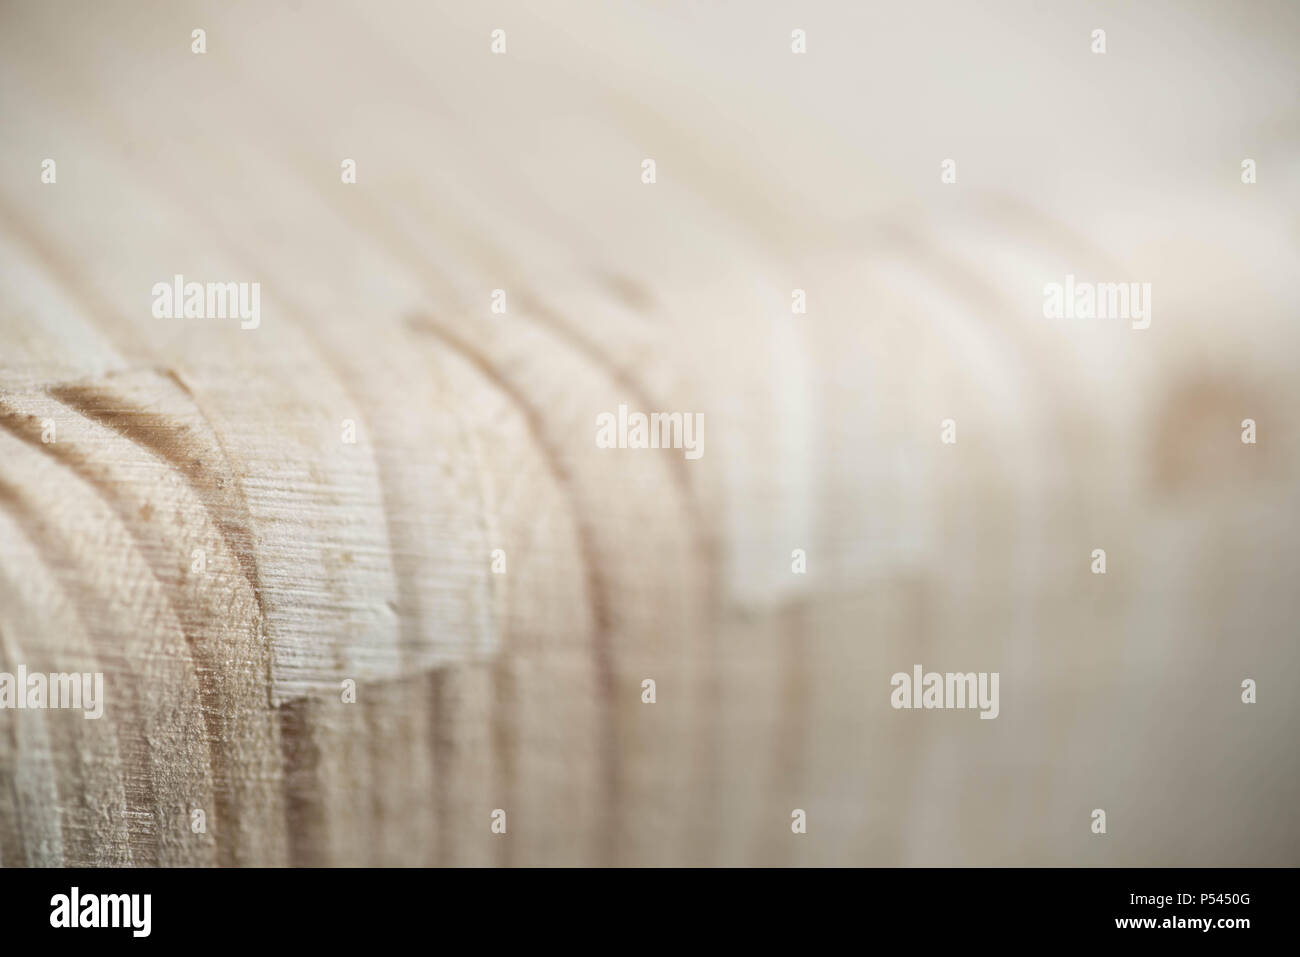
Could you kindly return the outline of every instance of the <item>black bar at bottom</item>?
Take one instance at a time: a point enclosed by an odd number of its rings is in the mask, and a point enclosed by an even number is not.
[[[406,932],[431,945],[497,944],[515,936],[537,945],[588,942],[594,945],[717,941],[733,946],[749,938],[772,943],[771,934],[828,942],[842,933],[864,940],[1003,942],[1131,937],[1135,942],[1245,941],[1256,933],[1289,935],[1296,871],[1288,869],[1009,869],[560,870],[171,870],[0,870],[0,898],[5,940],[85,944],[217,946],[235,944],[318,946],[372,945]]]

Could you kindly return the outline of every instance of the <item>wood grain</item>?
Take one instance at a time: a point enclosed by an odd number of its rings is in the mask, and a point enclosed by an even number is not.
[[[1273,3],[1274,30],[1169,3],[1112,13],[1113,57],[1087,59],[1088,17],[1016,3],[989,17],[955,3],[884,9],[832,3],[795,15],[780,4],[393,4],[382,16],[363,4],[151,4],[78,9],[8,3],[0,32],[0,670],[104,672],[105,718],[58,711],[0,712],[0,865],[1295,864],[1297,618],[1296,265],[1295,11]],[[1154,282],[1151,329],[1042,320],[1041,285],[1066,275]],[[938,669],[1001,671],[1000,718],[891,710],[888,677],[918,661]],[[153,318],[149,289],[179,273],[196,280],[261,283],[262,324]],[[618,407],[705,414],[705,455],[596,448],[595,416]],[[1197,30],[1213,33],[1226,80],[1202,90]],[[1109,841],[1088,833],[1091,808],[1108,808]],[[809,56],[790,56],[790,27],[809,29]],[[1260,159],[1258,186],[1237,181],[1241,156]],[[1241,678],[1260,679],[1259,704],[1239,703]],[[1088,574],[1094,547],[1108,549],[1109,575]],[[939,161],[959,160],[958,184],[940,185]],[[1245,417],[1261,423],[1258,446],[1239,443]],[[790,314],[793,288],[808,289],[808,315]],[[508,55],[488,52],[495,27],[508,29]],[[791,809],[808,810],[808,834],[790,834]],[[39,182],[43,158],[58,159],[57,184]],[[947,417],[958,420],[958,445],[938,442]],[[209,52],[190,53],[190,29],[202,26]],[[638,179],[646,156],[659,163],[654,187]],[[807,551],[808,574],[791,574],[791,550]],[[508,291],[506,315],[488,310],[496,288]],[[657,681],[657,704],[641,703],[642,679]],[[508,811],[507,835],[489,829],[495,808]]]

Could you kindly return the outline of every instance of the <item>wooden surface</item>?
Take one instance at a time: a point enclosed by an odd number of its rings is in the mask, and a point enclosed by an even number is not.
[[[1003,5],[559,4],[7,5],[0,19],[0,670],[103,671],[106,713],[0,712],[0,863],[8,865],[468,864],[1296,864],[1297,513],[1297,15],[1287,4],[1260,4],[1252,16],[1167,3],[1109,10]],[[1043,320],[1041,287],[1066,275],[1154,283],[1152,327]],[[1001,673],[1001,716],[891,710],[889,676],[914,665]],[[261,283],[261,324],[153,317],[150,287],[174,276]],[[596,448],[594,421],[618,407],[705,414],[704,455]],[[1088,31],[1107,26],[1111,52],[1090,55]],[[809,54],[790,54],[791,28],[808,30]],[[1240,183],[1241,158],[1259,161],[1258,184]],[[1105,839],[1088,830],[1095,807],[1110,815]],[[808,290],[808,315],[790,314],[793,288]],[[1245,677],[1260,682],[1256,706],[1239,701]],[[1088,571],[1096,547],[1108,550],[1108,575]],[[945,157],[958,159],[958,183],[939,182]],[[793,808],[808,811],[808,834],[791,834]],[[957,420],[957,445],[939,443],[944,418]],[[192,28],[206,28],[208,53],[190,52]],[[1258,445],[1239,442],[1246,417],[1258,421]],[[507,30],[506,55],[490,54],[492,29]],[[791,574],[791,550],[807,551],[807,575]],[[343,158],[357,160],[357,184],[339,181]],[[57,159],[57,183],[39,181],[44,158]]]

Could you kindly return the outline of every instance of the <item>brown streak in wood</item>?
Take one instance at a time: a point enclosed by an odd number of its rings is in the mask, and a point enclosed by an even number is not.
[[[137,739],[133,748],[127,724],[115,720],[113,726],[118,745],[120,774],[131,860],[134,866],[157,866],[159,849],[155,829],[141,826],[143,821],[153,821],[156,827],[157,792],[148,756],[150,748],[148,742]],[[51,569],[73,570],[78,566],[78,556],[72,549],[60,546],[45,527],[38,508],[15,486],[0,477],[0,507],[9,513],[31,545]],[[78,588],[64,589],[70,595],[78,619],[91,635],[98,635],[99,610],[86,606],[84,590]],[[138,753],[143,756],[142,767],[136,767],[130,756]],[[67,844],[60,866],[67,866]],[[44,866],[52,862],[38,861],[33,863]],[[136,688],[131,682],[133,697]],[[6,425],[0,417],[0,426]]]
[[[570,504],[582,559],[593,623],[592,656],[597,679],[598,711],[602,716],[599,732],[602,775],[598,805],[603,808],[603,819],[595,830],[600,835],[597,856],[601,863],[611,863],[616,852],[615,815],[619,813],[622,776],[614,702],[615,675],[612,658],[612,616],[607,585],[596,551],[594,532],[579,505],[575,481],[559,450],[548,440],[541,414],[532,402],[479,351],[453,333],[426,317],[412,317],[407,322],[408,328],[431,335],[461,355],[520,412],[532,440],[541,453],[549,471]]]
[[[232,840],[238,815],[233,806],[234,767],[224,745],[226,719],[221,709],[222,697],[217,678],[225,673],[218,649],[209,649],[189,625],[181,608],[177,608],[176,616],[189,651],[198,683],[201,713],[209,740],[209,762],[218,821],[232,826],[217,828],[215,832],[220,863],[224,866],[235,865],[235,846]],[[116,489],[102,479],[71,443],[63,442],[46,444],[41,441],[39,423],[19,413],[0,398],[0,426],[77,475],[116,513],[127,530],[138,542],[146,537],[151,526],[141,524],[136,513],[125,505]],[[142,548],[141,553],[166,595],[172,596],[179,586],[170,582],[168,572],[151,549]],[[267,685],[270,680],[269,656],[265,661]]]

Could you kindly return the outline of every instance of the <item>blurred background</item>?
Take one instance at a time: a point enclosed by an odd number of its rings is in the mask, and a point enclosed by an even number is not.
[[[1285,865],[1297,864],[1297,406],[1300,8],[1291,3],[632,2],[0,4],[0,669],[104,671],[106,714],[0,712],[0,864]],[[618,407],[704,413],[704,455],[595,448],[595,418]],[[890,675],[925,670],[1000,672],[1000,716],[890,708]],[[260,282],[261,324],[153,318],[151,286],[178,273],[194,280]],[[1077,280],[1151,283],[1152,322],[1043,319],[1044,284]]]

